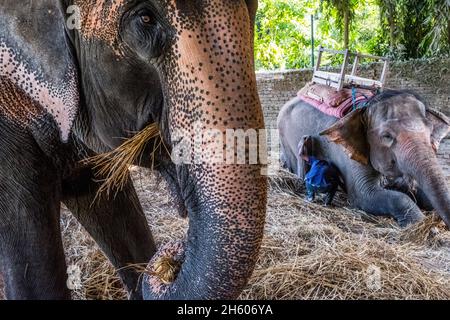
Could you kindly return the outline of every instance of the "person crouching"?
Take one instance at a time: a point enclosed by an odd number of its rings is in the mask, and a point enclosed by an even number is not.
[[[304,180],[307,192],[307,202],[314,202],[316,194],[325,194],[325,205],[329,207],[332,203],[338,189],[341,184],[339,171],[337,167],[325,160],[319,159],[311,155],[311,151],[304,147],[309,145],[302,142],[301,150],[299,150],[299,155],[301,158],[307,165],[310,169],[306,172]]]

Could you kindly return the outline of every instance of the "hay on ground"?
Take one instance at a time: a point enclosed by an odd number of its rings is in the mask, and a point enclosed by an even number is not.
[[[374,217],[350,208],[344,195],[339,193],[334,207],[324,207],[319,202],[312,204],[305,202],[303,185],[289,173],[282,172],[271,179],[266,230],[258,263],[249,284],[241,295],[241,299],[450,299],[450,233],[436,216],[430,216],[421,223],[404,230],[398,228],[394,221],[388,218]],[[75,299],[125,299],[126,295],[114,270],[95,244],[69,213],[65,212],[62,219],[64,242],[69,265],[78,265],[81,270],[81,286],[73,291]],[[187,221],[178,216],[163,184],[146,170],[133,168],[132,174],[144,209],[158,245],[182,238],[186,231]]]

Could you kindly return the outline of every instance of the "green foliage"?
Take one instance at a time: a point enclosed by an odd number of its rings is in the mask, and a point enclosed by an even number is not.
[[[426,51],[426,56],[431,56],[439,54],[450,54],[450,0],[430,0],[429,3],[431,12],[426,19],[425,22],[430,28],[429,32],[424,38],[422,42],[422,46]]]
[[[328,16],[328,17],[333,16],[337,24],[335,25],[340,32],[344,44],[344,48],[348,48],[349,46],[350,29],[352,28],[352,23],[355,17],[355,10],[358,4],[358,0],[325,0],[322,9]]]
[[[450,0],[283,0],[259,0],[260,8],[257,15],[256,24],[255,43],[256,67],[261,70],[302,68],[311,66],[311,14],[315,15],[315,52],[320,45],[328,48],[341,49],[347,46],[349,50],[378,55],[386,55],[399,60],[446,54],[450,54]],[[325,63],[338,63],[340,59],[328,61],[325,58]]]
[[[420,45],[424,38],[430,31],[430,25],[426,23],[426,21],[430,11],[430,4],[428,1],[418,0],[399,0],[400,10],[400,16],[402,17],[401,32],[401,41],[405,50],[405,54],[407,58],[421,58],[425,53],[427,49]],[[414,30],[414,32],[410,31]]]
[[[315,52],[320,45],[325,47],[338,49],[344,46],[343,39],[344,27],[338,9],[323,0],[260,0],[256,22],[255,45],[256,65],[258,70],[293,69],[311,67],[311,14],[315,15]],[[364,1],[346,0],[351,6],[351,14],[352,22],[350,26],[349,45],[350,49],[370,53],[380,48],[376,31],[379,27],[379,17],[378,8],[375,4],[375,0]]]
[[[274,69],[301,68],[307,66],[310,60],[309,54],[310,48],[310,23],[305,18],[308,8],[306,4],[311,1],[295,0],[265,0],[260,1],[259,10],[257,14],[255,39],[256,60],[258,69]]]
[[[381,11],[382,34],[390,39],[388,54],[395,59],[406,59],[440,55],[449,53],[450,47],[450,0],[378,0]]]

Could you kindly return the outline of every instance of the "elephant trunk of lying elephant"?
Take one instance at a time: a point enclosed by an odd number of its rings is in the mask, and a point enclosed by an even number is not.
[[[435,153],[428,142],[419,143],[424,137],[406,137],[402,139],[399,136],[399,143],[401,152],[398,153],[398,160],[400,165],[404,170],[406,174],[413,177],[417,182],[420,188],[425,194],[437,212],[441,217],[448,227],[450,224],[450,194],[448,186],[441,167],[439,164]]]

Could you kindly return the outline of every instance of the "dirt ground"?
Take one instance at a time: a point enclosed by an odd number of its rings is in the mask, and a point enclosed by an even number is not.
[[[284,172],[271,180],[266,231],[257,267],[249,284],[240,299],[450,299],[450,234],[439,220],[431,215],[423,224],[401,231],[391,219],[370,217],[362,212],[349,208],[345,195],[339,194],[334,207],[326,208],[319,202],[311,204],[304,201],[303,187]],[[93,241],[71,215],[64,208],[61,221],[68,265],[70,282],[74,299],[126,299],[125,294],[114,270]],[[158,245],[184,237],[188,222],[180,218],[172,207],[164,183],[142,169],[133,169],[132,174],[145,212]]]

